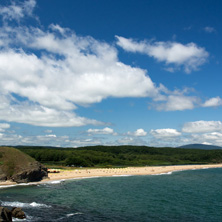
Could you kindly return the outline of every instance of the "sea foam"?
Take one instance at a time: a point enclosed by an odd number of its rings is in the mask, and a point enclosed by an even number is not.
[[[152,174],[152,175],[171,175],[173,173],[171,170],[170,172],[166,172],[166,173]],[[175,171],[174,171],[175,172]]]
[[[129,177],[134,175],[112,175],[112,177]]]
[[[65,181],[65,179],[60,179],[62,180],[57,180],[49,182],[47,183],[52,184],[57,184],[61,183]]]
[[[68,217],[74,216],[75,215],[80,215],[84,213],[78,212],[74,213],[72,213],[65,215]]]
[[[44,204],[34,202],[30,203],[16,202],[18,201],[13,202],[3,201],[0,202],[1,204],[1,206],[9,206],[13,207],[28,208],[50,208],[51,206]]]
[[[13,222],[18,221],[22,221],[20,222],[25,221],[33,221],[33,217],[26,214],[26,218],[23,219],[13,218],[12,219]]]
[[[13,187],[22,186],[30,186],[37,185],[40,183],[36,182],[33,182],[29,183],[22,183],[7,185],[2,185],[1,184],[0,189]]]

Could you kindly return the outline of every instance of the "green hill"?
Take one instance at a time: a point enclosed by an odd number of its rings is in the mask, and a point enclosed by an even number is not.
[[[199,144],[190,144],[186,145],[178,147],[178,148],[191,149],[196,149],[211,150],[215,150],[222,149],[222,147],[213,145]]]
[[[9,147],[0,147],[0,180],[11,180],[17,182],[28,182],[41,180],[44,176],[47,176],[47,170],[39,163],[34,159],[33,158],[17,149]]]
[[[38,161],[42,163],[51,167],[55,165],[61,167],[61,166],[90,167],[111,167],[134,166],[159,165],[168,165],[191,164],[222,163],[222,150],[207,150],[195,149],[173,148],[158,148],[143,146],[98,146],[75,148],[55,148],[37,147],[19,146],[18,149],[26,153]]]

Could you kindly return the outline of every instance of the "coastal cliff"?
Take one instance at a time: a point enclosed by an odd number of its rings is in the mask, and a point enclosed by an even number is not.
[[[8,147],[0,147],[0,181],[10,180],[17,183],[23,183],[40,181],[44,178],[48,178],[47,168],[46,168],[41,164],[26,154],[14,148]]]

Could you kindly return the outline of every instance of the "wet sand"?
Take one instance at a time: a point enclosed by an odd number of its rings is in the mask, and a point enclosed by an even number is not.
[[[100,177],[115,176],[136,175],[148,175],[163,174],[170,173],[175,171],[190,170],[202,169],[211,168],[222,168],[222,164],[211,164],[209,165],[187,165],[165,166],[156,166],[138,167],[116,168],[105,168],[89,169],[79,168],[81,169],[67,170],[62,170],[61,169],[59,173],[50,173],[48,174],[49,178],[47,179],[42,180],[41,182],[36,182],[39,183],[46,183],[61,180],[63,180],[81,178]],[[16,185],[17,184],[15,182],[7,181],[4,182],[0,182],[0,186]]]

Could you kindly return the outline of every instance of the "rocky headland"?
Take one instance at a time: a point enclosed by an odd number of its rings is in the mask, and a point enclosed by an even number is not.
[[[9,180],[13,182],[20,183],[36,182],[46,178],[48,177],[47,168],[26,154],[22,152],[17,149],[9,147],[0,147],[0,181],[4,181]]]

